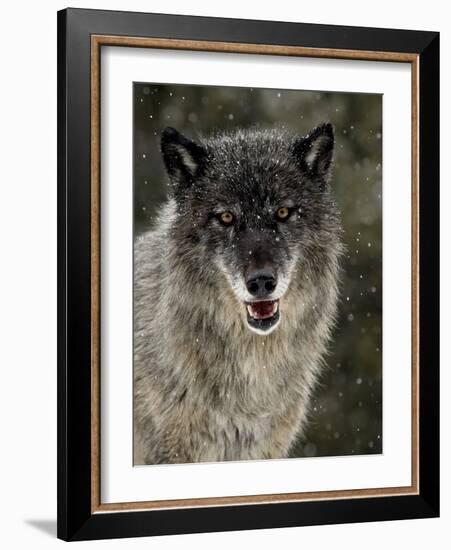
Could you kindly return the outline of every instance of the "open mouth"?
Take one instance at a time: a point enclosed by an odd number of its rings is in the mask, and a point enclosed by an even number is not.
[[[246,304],[248,325],[255,331],[262,334],[267,333],[276,326],[280,319],[279,304],[279,300],[272,301],[261,301],[247,302]]]

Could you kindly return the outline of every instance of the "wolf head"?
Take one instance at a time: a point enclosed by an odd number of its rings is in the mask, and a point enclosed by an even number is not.
[[[331,247],[336,247],[339,224],[336,207],[330,192],[329,183],[334,145],[334,132],[331,123],[323,123],[305,136],[293,136],[283,131],[239,130],[233,133],[216,135],[198,142],[190,140],[173,128],[166,128],[162,134],[161,148],[177,210],[177,224],[179,237],[189,241],[189,246],[202,252],[202,261],[214,266],[226,279],[243,310],[246,327],[259,334],[268,334],[278,326],[296,273],[303,272],[305,277],[314,279],[321,269],[328,269]]]

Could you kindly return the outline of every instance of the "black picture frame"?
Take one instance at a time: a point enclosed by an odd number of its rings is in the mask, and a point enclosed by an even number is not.
[[[65,540],[80,540],[268,528],[308,525],[435,517],[439,515],[439,33],[431,32],[336,26],[76,9],[58,11],[58,537]],[[419,164],[419,402],[419,490],[417,495],[385,496],[294,502],[215,506],[97,513],[92,511],[91,368],[92,339],[91,316],[91,94],[91,35],[103,35],[290,46],[348,51],[415,53],[419,64],[418,96],[419,104],[418,160]]]

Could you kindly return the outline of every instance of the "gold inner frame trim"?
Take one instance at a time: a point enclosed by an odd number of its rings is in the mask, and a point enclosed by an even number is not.
[[[91,239],[91,513],[97,513],[142,510],[259,504],[283,502],[303,502],[307,501],[409,495],[419,494],[419,56],[415,54],[394,52],[383,52],[255,44],[102,35],[91,35]],[[234,53],[361,60],[410,63],[411,67],[412,133],[411,141],[412,161],[412,252],[412,386],[411,390],[412,412],[412,453],[412,477],[410,486],[309,492],[180,499],[134,502],[102,503],[100,487],[100,267],[100,146],[100,86],[101,78],[100,55],[102,46],[132,47]]]

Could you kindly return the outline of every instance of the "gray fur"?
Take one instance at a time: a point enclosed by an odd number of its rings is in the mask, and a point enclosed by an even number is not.
[[[135,464],[145,464],[280,458],[286,457],[294,440],[302,434],[306,421],[310,397],[321,369],[335,319],[341,238],[339,215],[331,192],[329,180],[334,138],[331,124],[323,124],[303,139],[280,131],[251,130],[213,136],[196,144],[170,128],[162,135],[162,149],[173,192],[160,212],[154,228],[135,241],[134,332],[134,392]],[[274,330],[262,335],[250,330],[246,320],[244,272],[263,259],[277,270],[279,282],[271,298],[279,298],[280,321]],[[222,227],[216,215],[225,210],[233,212],[237,223],[232,227]],[[284,224],[274,220],[274,211],[282,206],[290,206],[291,216]]]

